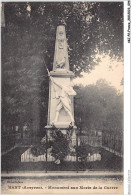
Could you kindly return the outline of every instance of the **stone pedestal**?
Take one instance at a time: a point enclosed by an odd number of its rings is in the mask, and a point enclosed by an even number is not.
[[[60,98],[62,91],[62,89],[56,85],[55,86],[55,90],[53,84],[50,80],[49,92],[49,96],[48,113],[48,125],[52,125],[52,121],[55,119],[57,107],[59,103],[60,105]],[[53,79],[58,83],[63,86],[67,86],[67,89],[71,84],[73,75],[74,74],[70,71],[62,70],[64,71],[51,71],[50,74]],[[71,119],[69,115],[65,109],[64,110],[64,105],[59,112],[58,120],[55,122],[54,123],[55,127],[60,128],[65,128],[69,127],[70,123],[71,123]],[[73,97],[70,97],[71,105],[70,103],[71,108],[71,112],[73,117],[74,117],[74,106]],[[56,94],[56,91],[59,97],[57,99],[55,92]],[[73,123],[72,125],[74,125]]]

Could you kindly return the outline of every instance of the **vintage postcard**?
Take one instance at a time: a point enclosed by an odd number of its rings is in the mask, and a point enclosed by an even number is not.
[[[1,194],[121,194],[125,195],[130,194],[130,152],[129,105],[130,61],[130,1],[118,1],[10,1],[2,1],[1,4]]]

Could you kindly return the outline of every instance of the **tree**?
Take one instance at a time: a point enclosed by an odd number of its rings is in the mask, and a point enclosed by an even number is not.
[[[28,122],[33,132],[43,129],[46,124],[47,118],[48,96],[48,82],[47,73],[44,64],[44,59],[50,71],[52,69],[52,65],[54,52],[56,28],[58,24],[65,24],[67,33],[70,67],[75,74],[75,76],[79,76],[82,71],[88,72],[92,70],[99,60],[96,56],[96,54],[104,52],[110,54],[111,57],[122,57],[123,40],[123,3],[118,3],[114,2],[108,3],[82,2],[34,2],[10,3],[8,1],[5,5],[5,26],[2,30],[2,123],[10,126],[19,123],[20,127],[24,122]]]
[[[11,28],[10,31],[13,34],[17,34],[18,38],[22,37],[28,39],[33,38],[32,41],[36,41],[31,44],[33,51],[30,51],[30,53],[37,51],[41,52],[46,55],[46,63],[52,64],[53,60],[54,47],[56,26],[59,24],[64,23],[66,26],[67,37],[69,46],[70,66],[73,71],[78,75],[83,71],[90,71],[99,59],[95,59],[95,54],[102,53],[108,53],[111,57],[116,56],[123,57],[123,3],[112,2],[108,3],[84,2],[49,2],[35,3],[29,2],[31,3],[6,3],[5,6],[6,26]]]
[[[87,130],[88,133],[91,130],[110,131],[122,133],[123,131],[123,94],[118,94],[117,90],[114,88],[108,85],[108,83],[104,80],[100,80],[95,84],[97,85],[90,85],[85,87],[81,86],[79,89],[77,85],[77,98],[75,104],[75,117],[77,118],[74,120],[78,122],[77,126],[82,130]]]

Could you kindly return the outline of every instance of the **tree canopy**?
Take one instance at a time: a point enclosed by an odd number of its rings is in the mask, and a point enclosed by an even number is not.
[[[105,130],[103,131],[107,131],[118,132],[122,134],[123,130],[123,94],[121,93],[118,94],[116,89],[113,87],[109,86],[107,82],[105,80],[101,79],[95,84],[97,85],[89,85],[85,87],[81,86],[76,86],[77,96],[75,100],[75,114],[76,120],[78,124],[77,125],[80,129],[82,131],[84,130],[88,132],[91,130],[100,131]]]
[[[55,43],[56,29],[57,25],[64,24],[66,28],[69,56],[70,68],[75,74],[75,76],[80,76],[81,72],[90,72],[99,61],[99,58],[96,58],[96,54],[105,53],[118,59],[123,57],[123,3],[119,2],[27,2],[29,3],[23,2],[5,2],[5,26],[2,30],[2,111],[2,122],[5,124],[12,124],[28,122],[34,129],[46,126],[48,101],[48,79],[46,70],[44,66],[44,60],[51,71],[52,67]]]
[[[69,47],[70,66],[73,71],[78,75],[83,71],[90,71],[97,62],[98,59],[95,58],[95,54],[102,53],[108,53],[112,57],[123,57],[123,3],[113,2],[108,3],[85,2],[39,2],[35,3],[32,2],[28,3],[5,3],[5,17],[7,33],[9,33],[14,46],[13,51],[11,46],[12,53],[15,49],[17,51],[18,45],[21,44],[20,51],[16,52],[16,58],[18,54],[22,56],[22,54],[28,56],[35,53],[43,56],[50,69],[52,69],[53,56],[54,52],[55,39],[56,29],[57,25],[62,24],[66,24],[66,30]]]

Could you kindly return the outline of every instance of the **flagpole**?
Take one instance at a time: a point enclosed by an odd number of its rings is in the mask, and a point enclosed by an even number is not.
[[[54,85],[54,83],[52,79],[49,71],[45,62],[45,61],[44,59],[44,64],[47,71],[49,77],[52,83],[53,88],[55,92],[55,98],[58,98],[58,95]]]

